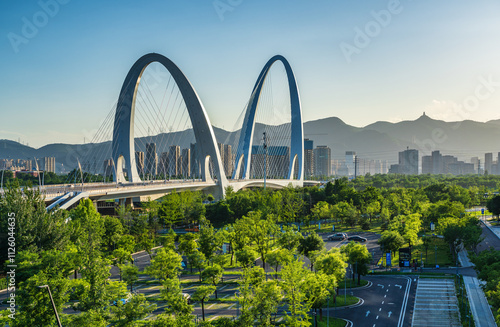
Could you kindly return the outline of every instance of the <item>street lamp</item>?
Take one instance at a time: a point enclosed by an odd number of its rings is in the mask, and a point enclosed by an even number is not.
[[[41,285],[43,286],[38,286],[38,288],[46,288],[48,291],[49,295],[52,305],[57,321],[59,327],[62,327],[60,320],[55,304],[51,293],[50,288],[48,285]]]

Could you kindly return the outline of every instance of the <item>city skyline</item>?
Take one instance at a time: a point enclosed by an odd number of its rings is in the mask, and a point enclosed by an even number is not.
[[[1,4],[0,28],[4,36],[0,46],[4,54],[2,66],[4,77],[0,94],[5,124],[0,129],[0,139],[20,140],[35,147],[57,142],[82,143],[85,137],[89,141],[115,102],[127,71],[136,59],[147,52],[158,52],[174,60],[186,74],[201,97],[213,125],[230,130],[243,109],[259,70],[269,57],[278,53],[287,57],[297,77],[306,121],[335,116],[354,126],[365,126],[376,121],[395,121],[415,119],[425,110],[432,118],[448,121],[467,120],[485,121],[498,118],[500,69],[495,56],[500,47],[495,37],[500,28],[495,15],[500,5],[495,1],[433,3],[429,1],[364,1],[353,4],[319,1],[314,4],[291,1],[285,6],[275,3],[236,1],[229,5],[226,1],[185,3],[171,3],[152,1],[145,4],[126,2],[120,7],[95,2],[41,1],[41,2]]]

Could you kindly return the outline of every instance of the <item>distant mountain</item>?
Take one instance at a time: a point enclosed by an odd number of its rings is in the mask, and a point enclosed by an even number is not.
[[[459,122],[447,122],[433,119],[425,114],[415,120],[395,123],[380,121],[361,128],[348,125],[337,117],[333,117],[311,121],[304,123],[304,137],[314,140],[314,146],[325,145],[332,149],[332,155],[334,159],[342,159],[346,151],[356,151],[360,158],[387,160],[391,163],[397,162],[398,152],[410,147],[419,150],[420,155],[427,155],[434,150],[439,150],[444,154],[449,154],[457,156],[462,160],[477,156],[484,159],[484,152],[492,152],[496,153],[500,151],[500,120],[492,120],[484,123],[467,120]],[[54,156],[59,170],[63,168],[67,171],[77,167],[78,160],[84,165],[101,165],[104,160],[109,158],[111,142],[107,142],[96,144],[50,144],[37,149],[9,140],[0,140],[0,158],[24,159],[37,157]],[[168,151],[168,147],[172,144],[178,145],[182,148],[189,148],[190,144],[195,142],[194,132],[190,129],[171,133],[164,133],[149,137],[136,138],[136,151],[145,151],[145,143],[156,142],[158,154]],[[219,143],[233,144],[240,131],[230,132],[214,126],[214,133]],[[266,128],[274,145],[282,145],[282,139],[288,124]],[[267,126],[256,123],[254,135],[254,144],[262,144],[262,133]]]

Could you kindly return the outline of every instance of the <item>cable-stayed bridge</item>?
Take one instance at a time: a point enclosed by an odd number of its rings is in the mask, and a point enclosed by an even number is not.
[[[304,181],[304,137],[300,96],[296,80],[290,65],[284,57],[279,55],[273,57],[264,66],[233,130],[229,132],[218,130],[217,137],[201,99],[184,73],[169,59],[159,54],[150,53],[137,60],[125,78],[116,106],[108,115],[93,139],[91,147],[86,147],[84,153],[75,154],[79,166],[69,176],[67,185],[44,186],[42,190],[52,207],[69,208],[83,198],[90,198],[98,203],[114,200],[131,203],[135,199],[155,198],[175,190],[202,190],[220,198],[224,196],[227,187],[237,190],[250,187],[282,188],[292,186],[314,185],[314,181]]]

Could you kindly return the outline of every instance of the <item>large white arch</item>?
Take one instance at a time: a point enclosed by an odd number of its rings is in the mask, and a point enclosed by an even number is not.
[[[304,150],[303,141],[304,137],[303,132],[302,114],[299,91],[293,72],[289,63],[282,55],[276,55],[268,61],[262,70],[253,89],[248,105],[239,140],[238,150],[236,155],[235,168],[232,178],[237,180],[241,174],[243,168],[242,179],[249,179],[252,145],[255,123],[255,116],[262,89],[267,75],[272,65],[277,61],[282,62],[285,68],[288,80],[291,109],[291,142],[289,172],[287,179],[293,179],[296,164],[298,171],[297,180],[302,181],[304,173],[303,164],[303,156]]]
[[[112,146],[112,158],[115,165],[114,179],[118,182],[126,182],[123,172],[123,164],[128,172],[129,182],[140,182],[141,180],[136,168],[135,157],[134,134],[134,120],[136,95],[141,77],[146,67],[153,62],[157,62],[163,65],[170,73],[176,82],[185,102],[192,124],[198,149],[199,160],[203,163],[202,172],[202,180],[211,181],[208,156],[212,159],[214,171],[218,180],[219,191],[223,194],[227,182],[220,155],[217,149],[217,142],[212,127],[205,109],[199,97],[190,82],[180,69],[170,60],[164,56],[154,53],[145,55],[136,61],[127,75],[121,90],[118,101],[115,116]]]

